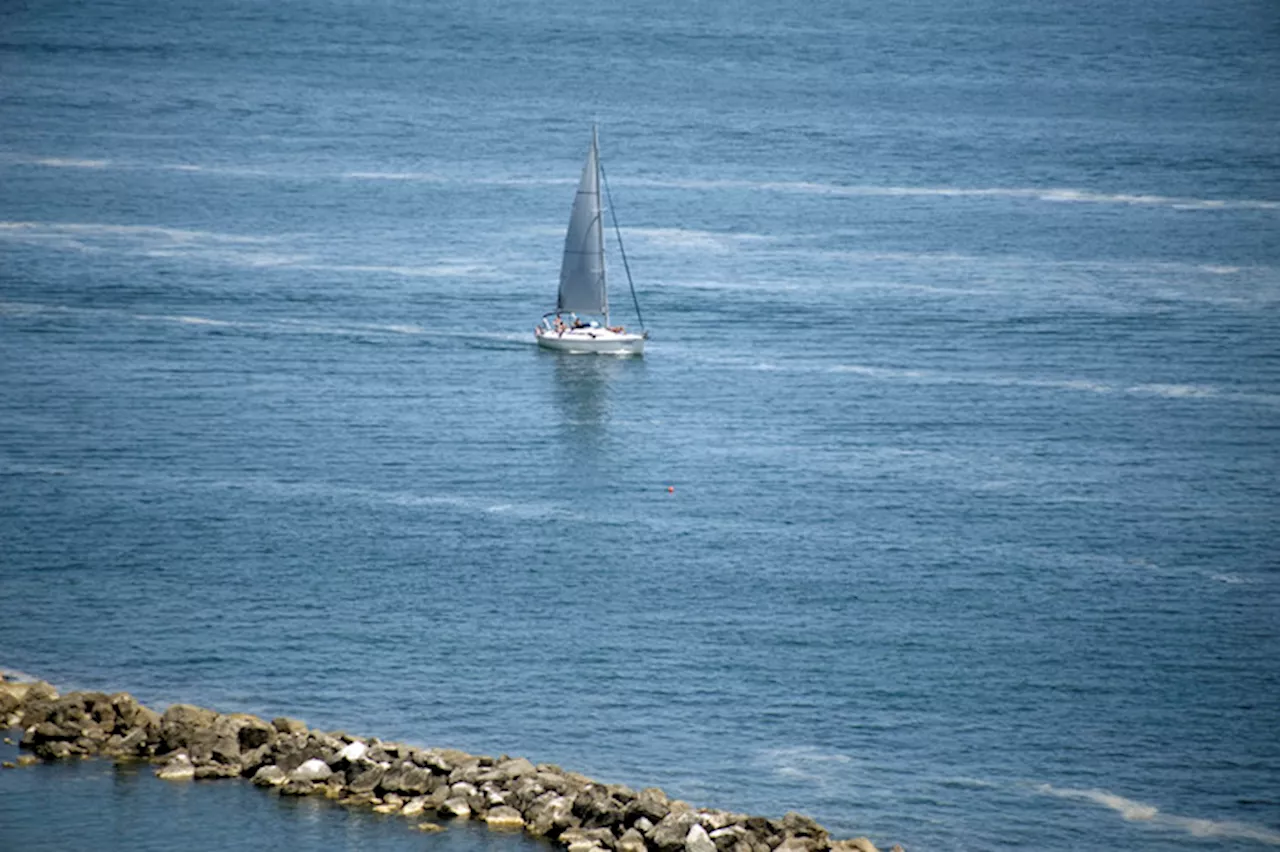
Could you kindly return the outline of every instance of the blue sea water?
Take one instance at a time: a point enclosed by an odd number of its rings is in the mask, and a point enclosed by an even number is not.
[[[252,2],[63,2],[6,4],[0,19],[0,663],[70,687],[129,691],[156,707],[179,700],[422,744],[519,755],[702,804],[776,816],[798,809],[833,830],[911,849],[1260,849],[1280,845],[1280,629],[1280,17],[1273,3],[814,3]],[[195,848],[396,848],[424,840],[398,824],[317,804],[287,804],[232,783],[183,789],[94,763],[0,772],[0,848],[160,849],[179,825]],[[651,339],[644,359],[556,356],[533,346],[532,325],[553,303],[564,227],[593,119]],[[524,843],[457,828],[439,842],[472,852]],[[635,325],[616,254],[611,258],[616,316]]]

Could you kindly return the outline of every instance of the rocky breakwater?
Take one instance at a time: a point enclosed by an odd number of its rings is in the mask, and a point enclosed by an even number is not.
[[[877,852],[868,838],[837,840],[811,818],[792,812],[779,819],[694,807],[653,787],[638,791],[622,785],[601,783],[581,775],[519,757],[475,755],[453,749],[422,748],[335,732],[320,732],[288,717],[267,721],[248,714],[227,714],[179,703],[158,714],[126,693],[76,692],[61,695],[47,683],[0,681],[0,728],[22,728],[21,747],[42,761],[94,756],[154,762],[157,776],[171,780],[241,778],[285,796],[323,796],[342,805],[402,816],[424,831],[442,830],[431,818],[479,820],[496,830],[523,831],[574,852]]]

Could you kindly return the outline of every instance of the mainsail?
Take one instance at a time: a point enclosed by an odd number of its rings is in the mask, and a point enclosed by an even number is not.
[[[608,305],[604,259],[604,252],[597,140],[594,128],[591,145],[574,201],[565,241],[558,296],[557,311],[608,315]]]

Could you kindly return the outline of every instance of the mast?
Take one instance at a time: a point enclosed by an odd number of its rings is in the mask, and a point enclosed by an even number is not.
[[[595,230],[597,241],[597,249],[600,262],[603,308],[604,308],[605,326],[609,326],[609,311],[606,261],[603,232],[603,221],[599,221]],[[593,121],[592,132],[592,146],[595,156],[596,169],[597,173],[595,183],[596,209],[601,217],[603,212],[600,194],[600,186],[603,169],[599,154],[597,125]]]

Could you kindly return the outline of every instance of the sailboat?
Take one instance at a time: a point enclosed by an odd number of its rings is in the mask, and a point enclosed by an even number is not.
[[[591,144],[574,200],[565,240],[556,309],[544,315],[535,330],[536,342],[543,348],[573,353],[593,353],[627,355],[642,355],[648,336],[635,294],[615,214],[614,227],[641,331],[629,331],[621,325],[611,325],[605,259],[601,185],[608,198],[608,187],[600,161],[596,129],[593,125]]]

